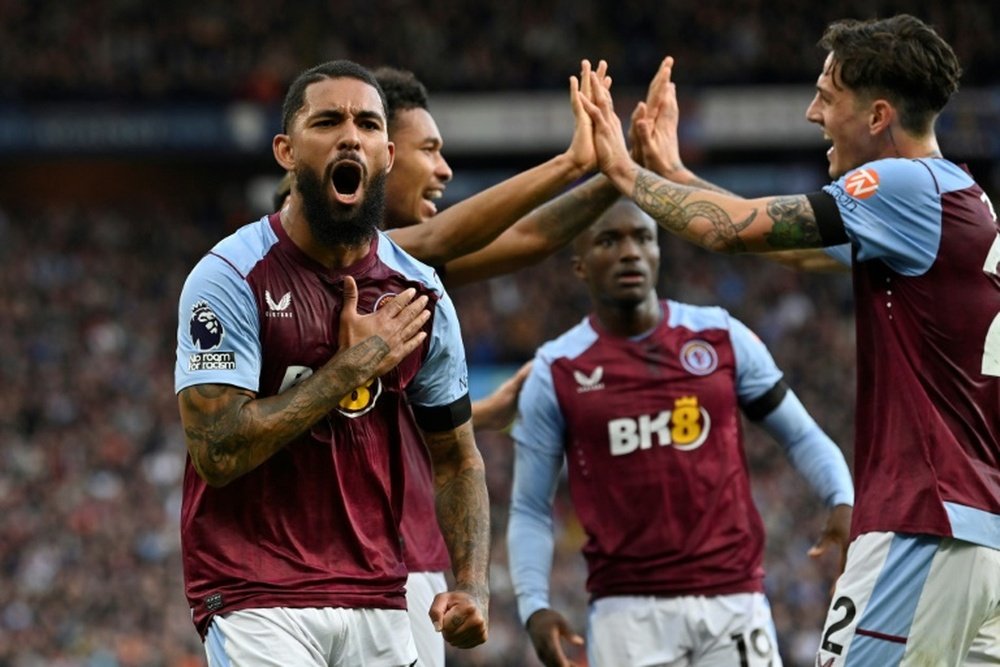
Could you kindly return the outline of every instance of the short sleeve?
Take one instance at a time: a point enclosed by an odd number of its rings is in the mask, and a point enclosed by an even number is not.
[[[736,365],[736,389],[741,404],[746,404],[760,397],[778,383],[782,378],[782,374],[765,345],[747,326],[737,319],[730,317],[730,338],[733,346]]]
[[[939,187],[929,167],[921,161],[895,158],[872,162],[850,172],[835,182],[823,188],[835,201],[842,218],[846,234],[858,249],[857,261],[880,260],[896,272],[908,276],[922,275],[934,262],[940,242],[942,209]]]
[[[435,407],[449,405],[468,394],[468,371],[458,318],[453,303],[442,287],[435,308],[430,336],[429,350],[424,362],[414,379],[407,388],[407,395],[414,405],[425,407]]]
[[[229,264],[215,255],[208,254],[198,263],[189,275],[183,287],[179,302],[175,378],[175,391],[179,392],[187,387],[200,384],[225,384],[258,391],[261,366],[261,352],[258,309],[248,284]]]
[[[535,358],[531,370],[519,396],[517,417],[512,430],[512,436],[521,446],[561,453],[563,446],[565,430],[565,421],[559,407],[552,376],[550,359],[540,352]]]

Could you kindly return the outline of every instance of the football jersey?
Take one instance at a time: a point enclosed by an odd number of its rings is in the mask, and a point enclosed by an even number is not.
[[[400,420],[405,476],[404,498],[400,525],[404,562],[409,572],[441,572],[450,569],[450,557],[436,516],[436,490],[434,484],[432,463],[429,452],[414,422],[409,406],[403,406],[407,414]]]
[[[767,393],[782,377],[762,342],[723,309],[662,301],[662,320],[649,334],[631,339],[605,333],[593,316],[540,348],[519,400],[519,415],[512,432],[520,455],[541,457],[540,467],[549,467],[552,488],[540,490],[516,480],[508,542],[523,621],[546,601],[528,602],[523,598],[546,595],[550,554],[536,554],[529,533],[519,534],[523,511],[548,522],[557,467],[565,457],[572,501],[587,538],[583,550],[588,568],[587,588],[593,599],[613,595],[708,595],[762,591],[764,527],[752,499],[739,408]],[[517,489],[533,489],[523,497]]]
[[[252,390],[261,398],[279,394],[312,374],[338,352],[338,323],[343,301],[342,276],[352,274],[359,288],[358,312],[370,313],[409,286],[428,296],[432,314],[425,343],[390,372],[345,396],[338,407],[261,465],[220,489],[207,486],[188,460],[184,478],[181,529],[186,591],[196,625],[203,635],[213,614],[249,607],[325,607],[404,608],[405,567],[402,560],[399,528],[404,482],[401,440],[407,401],[421,407],[447,406],[467,397],[467,369],[455,310],[434,271],[405,254],[386,235],[377,234],[366,257],[341,270],[327,269],[304,254],[286,234],[276,214],[247,225],[215,246],[197,265],[186,282],[180,300],[175,390],[199,384],[225,384]]]
[[[872,161],[824,188],[834,199],[855,252],[853,265],[858,354],[858,376],[855,463],[857,497],[851,532],[891,531],[953,537],[1000,549],[1000,254],[1000,231],[991,202],[965,169],[943,159],[896,159]]]

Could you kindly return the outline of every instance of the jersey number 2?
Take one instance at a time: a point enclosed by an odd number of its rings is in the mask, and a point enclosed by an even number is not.
[[[983,375],[1000,377],[1000,313],[998,313],[993,320],[987,332],[984,344],[984,351],[981,371]],[[991,247],[983,267],[984,272],[991,275],[997,276],[1000,269],[1000,235],[998,234]],[[994,221],[998,219],[992,204],[987,195],[983,192],[981,199],[987,206]]]

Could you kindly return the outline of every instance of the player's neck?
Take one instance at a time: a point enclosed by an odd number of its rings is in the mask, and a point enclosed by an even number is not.
[[[914,136],[898,128],[889,127],[885,135],[887,140],[883,157],[897,157],[910,159],[933,158],[943,157],[935,135],[933,131],[924,136]]]
[[[598,303],[595,310],[596,315],[601,327],[611,335],[623,337],[634,337],[650,331],[661,321],[663,314],[656,292],[650,292],[649,296],[643,301],[637,304],[605,303]]]
[[[340,269],[352,265],[367,255],[371,247],[370,239],[359,245],[338,245],[330,246],[320,243],[313,234],[301,210],[291,203],[283,208],[280,213],[280,218],[282,226],[292,241],[302,252],[315,261],[329,269]]]

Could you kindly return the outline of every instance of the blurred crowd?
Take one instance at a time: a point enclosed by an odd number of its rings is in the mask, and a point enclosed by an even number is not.
[[[988,0],[833,0],[819,4],[788,0],[731,0],[725,3],[574,0],[538,0],[528,3],[478,3],[449,0],[245,0],[179,0],[167,4],[135,0],[34,0],[0,0],[0,98],[9,101],[89,100],[183,102],[240,98],[268,103],[279,102],[289,81],[303,68],[324,60],[346,57],[370,66],[386,64],[412,69],[434,91],[561,88],[582,57],[608,59],[618,85],[645,86],[664,54],[676,55],[686,84],[812,82],[822,57],[815,45],[826,23],[844,17],[867,18],[908,11],[932,23],[953,44],[966,71],[965,86],[996,82],[1000,53],[993,29],[1000,23],[1000,6]]]
[[[0,516],[0,667],[194,667],[204,665],[203,652],[184,601],[178,536],[180,489],[185,453],[173,388],[177,297],[184,277],[199,257],[228,231],[225,211],[150,204],[141,209],[52,207],[0,217]],[[660,294],[690,302],[723,305],[762,336],[805,404],[849,455],[854,371],[849,277],[801,276],[757,258],[720,258],[664,238]],[[804,555],[825,519],[824,511],[785,461],[778,446],[749,425],[748,447],[756,497],[768,530],[767,582],[787,666],[807,666],[817,645],[835,562],[814,563]],[[563,252],[530,271],[453,292],[463,326],[468,355],[476,371],[528,360],[538,345],[576,323],[588,311],[588,299]],[[486,460],[493,511],[493,542],[491,640],[473,651],[451,651],[450,664],[458,667],[538,664],[518,620],[506,565],[505,535],[513,446],[506,434],[478,434]],[[559,530],[552,600],[583,628],[585,614],[584,565],[578,550],[583,538],[563,489],[555,509]]]

